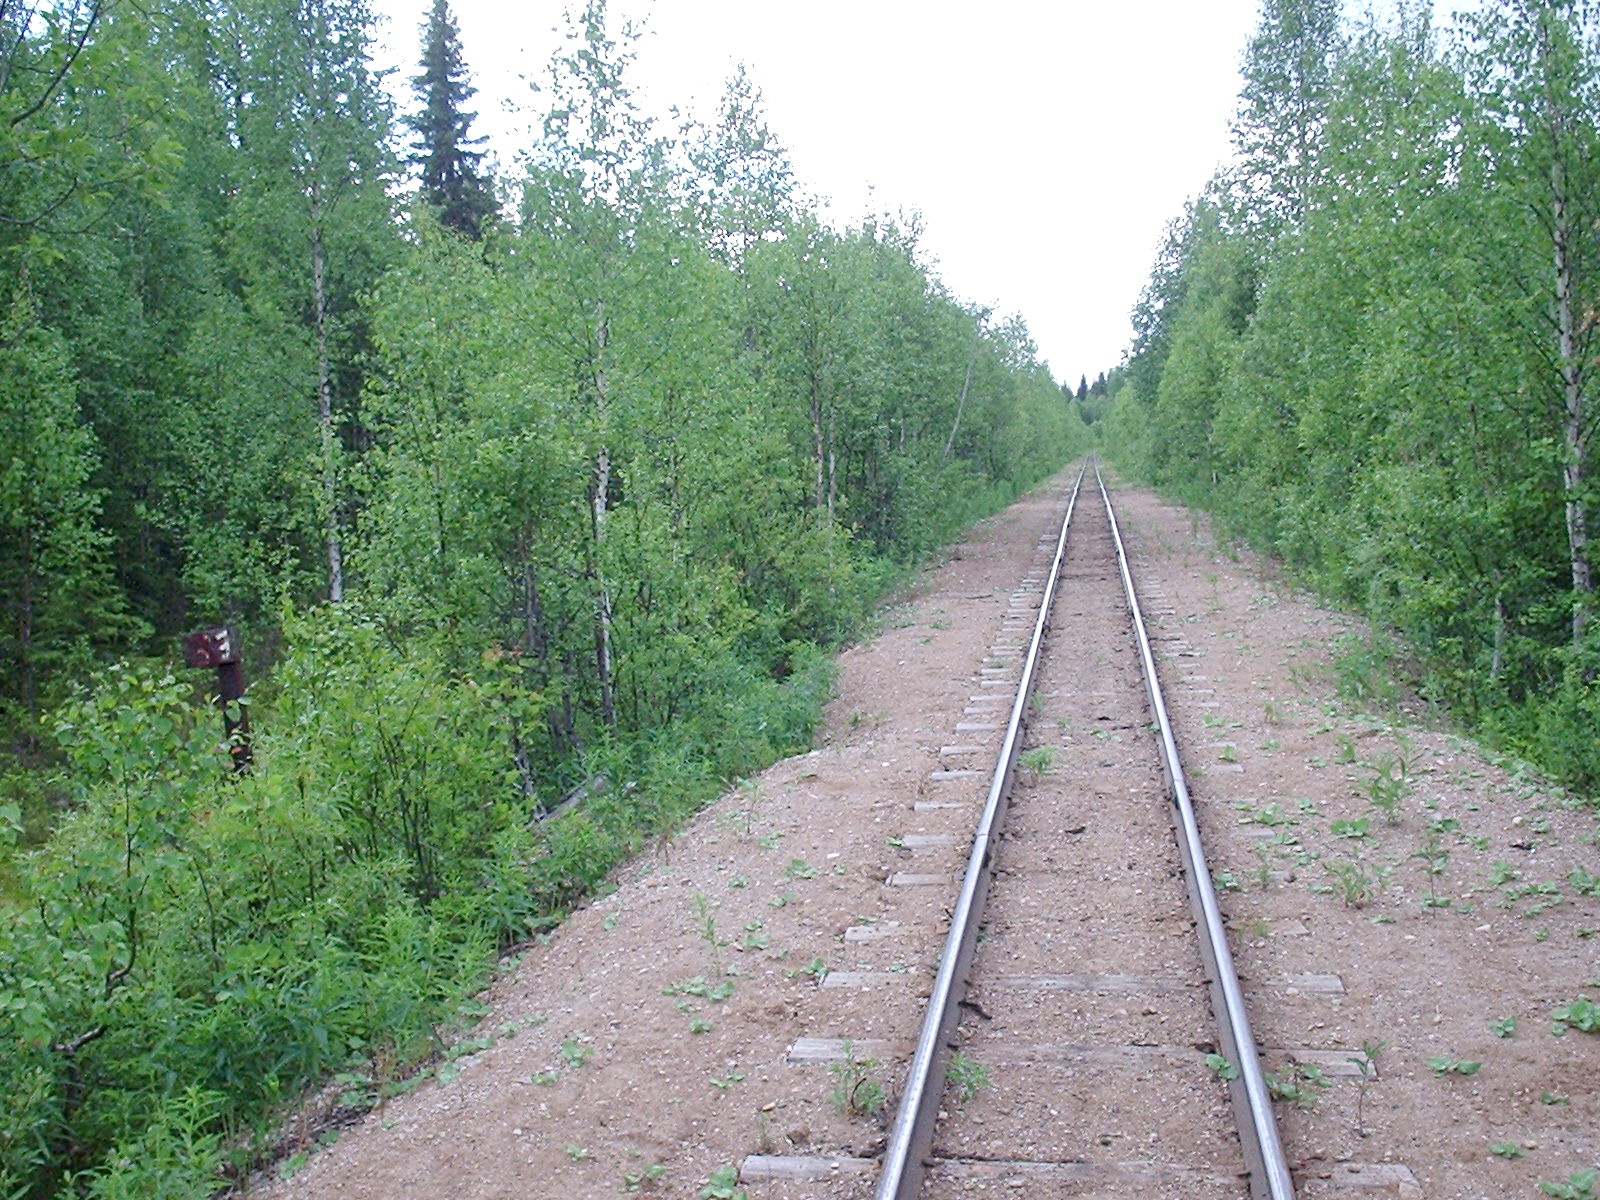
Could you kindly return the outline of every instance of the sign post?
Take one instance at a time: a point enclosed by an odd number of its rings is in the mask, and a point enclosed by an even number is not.
[[[240,701],[246,691],[235,631],[230,627],[215,627],[186,634],[183,643],[185,665],[197,668],[216,667],[218,674],[218,706],[222,713],[228,752],[236,774],[249,771],[251,755],[248,706]]]

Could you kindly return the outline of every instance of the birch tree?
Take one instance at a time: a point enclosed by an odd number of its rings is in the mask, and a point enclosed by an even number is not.
[[[1583,0],[1505,0],[1496,12],[1484,15],[1474,25],[1470,62],[1494,123],[1489,139],[1494,185],[1512,202],[1501,216],[1521,235],[1511,244],[1524,252],[1506,266],[1536,300],[1528,329],[1539,387],[1559,435],[1563,518],[1572,595],[1569,633],[1574,647],[1583,644],[1595,591],[1590,545],[1591,506],[1590,449],[1595,423],[1591,393],[1595,351],[1595,305],[1600,296],[1600,105],[1600,8]],[[1485,227],[1485,244],[1492,254],[1506,246],[1506,240]]]

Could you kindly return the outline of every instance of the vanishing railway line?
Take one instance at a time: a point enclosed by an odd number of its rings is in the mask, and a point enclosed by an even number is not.
[[[1199,839],[1199,835],[1110,501],[1096,470],[1073,488],[1032,633],[1025,644],[1004,742],[975,835],[929,1004],[876,1185],[877,1200],[981,1194],[996,1186],[1027,1186],[1031,1193],[1291,1197],[1294,1193]],[[949,1103],[945,1082],[955,1062],[993,1066],[994,1082],[970,1103]],[[1215,1067],[1234,1077],[1223,1093]]]

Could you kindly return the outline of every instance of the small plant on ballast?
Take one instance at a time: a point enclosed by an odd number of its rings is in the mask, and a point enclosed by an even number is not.
[[[861,1116],[875,1117],[883,1111],[886,1097],[882,1085],[869,1074],[881,1064],[874,1058],[856,1058],[853,1042],[846,1040],[842,1046],[843,1058],[829,1065],[828,1072],[835,1082],[827,1098],[841,1115],[850,1117]]]
[[[709,900],[703,893],[696,891],[692,898],[695,930],[708,949],[714,973],[722,974],[722,961],[721,950],[728,944],[726,939],[719,936],[716,926],[716,919]]]
[[[1022,752],[1018,758],[1026,776],[1031,780],[1036,781],[1049,773],[1054,761],[1054,751],[1049,746],[1040,746]]]
[[[1400,823],[1402,805],[1412,792],[1407,756],[1403,752],[1398,754],[1383,753],[1367,765],[1374,775],[1367,783],[1368,802],[1383,815],[1387,824],[1396,825]]]
[[[1323,861],[1324,868],[1333,879],[1333,890],[1347,908],[1360,908],[1371,902],[1382,892],[1390,871],[1387,866],[1367,860],[1359,851],[1360,842],[1350,857]]]
[[[1551,1015],[1554,1026],[1553,1031],[1560,1034],[1570,1027],[1585,1033],[1600,1033],[1600,1006],[1581,994],[1578,999],[1553,1011]]]
[[[1574,1172],[1565,1181],[1540,1181],[1539,1186],[1541,1192],[1558,1200],[1597,1200],[1595,1189],[1597,1181],[1600,1181],[1600,1169],[1591,1168]]]
[[[1358,1073],[1357,1118],[1357,1132],[1360,1137],[1366,1137],[1367,1133],[1364,1123],[1364,1101],[1367,1089],[1378,1077],[1378,1059],[1387,1047],[1387,1042],[1382,1040],[1364,1040],[1362,1044],[1360,1054],[1350,1056],[1348,1061],[1354,1065]]]
[[[1460,1059],[1450,1055],[1438,1055],[1426,1058],[1425,1062],[1436,1075],[1443,1076],[1451,1074],[1463,1076],[1476,1075],[1482,1066],[1481,1061]]]
[[[946,1078],[962,1101],[968,1101],[974,1098],[981,1089],[992,1086],[988,1068],[982,1064],[959,1052],[952,1055],[947,1066]]]
[[[706,1184],[698,1194],[701,1200],[748,1200],[748,1191],[738,1186],[738,1168],[733,1165],[724,1165],[711,1173]]]
[[[1224,1082],[1231,1082],[1241,1077],[1238,1067],[1224,1055],[1214,1052],[1205,1054],[1204,1060],[1207,1067],[1214,1074],[1216,1078]]]
[[[1273,1098],[1291,1103],[1298,1108],[1308,1110],[1314,1107],[1322,1092],[1330,1086],[1322,1070],[1314,1064],[1291,1061],[1278,1071],[1265,1075],[1265,1082]]]

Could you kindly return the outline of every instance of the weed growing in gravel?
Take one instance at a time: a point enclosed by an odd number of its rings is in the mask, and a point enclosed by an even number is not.
[[[1600,1006],[1581,995],[1578,999],[1553,1011],[1551,1017],[1554,1024],[1553,1033],[1562,1034],[1569,1026],[1585,1033],[1600,1033]]]
[[[1279,803],[1270,803],[1255,807],[1246,801],[1235,804],[1236,809],[1242,813],[1240,824],[1259,824],[1271,827],[1296,824],[1298,819],[1286,813]]]
[[[1517,1023],[1515,1016],[1508,1016],[1504,1018],[1488,1022],[1488,1029],[1496,1038],[1510,1038],[1515,1031]]]
[[[738,1186],[738,1168],[734,1165],[725,1165],[712,1172],[706,1184],[698,1194],[701,1200],[748,1200],[748,1191]]]
[[[1452,1074],[1469,1077],[1478,1073],[1482,1066],[1481,1061],[1464,1060],[1448,1055],[1429,1056],[1424,1061],[1436,1075],[1442,1076]]]
[[[946,1072],[947,1081],[955,1088],[960,1099],[965,1102],[973,1099],[981,1089],[992,1086],[988,1068],[960,1052],[951,1055]]]
[[[1573,1172],[1566,1181],[1540,1181],[1539,1186],[1541,1192],[1558,1200],[1597,1200],[1595,1189],[1596,1184],[1600,1179],[1600,1169],[1591,1168]]]
[[[592,1055],[593,1049],[588,1043],[587,1035],[580,1033],[565,1038],[560,1045],[559,1053],[569,1069],[576,1070],[584,1066]]]
[[[1322,1092],[1330,1086],[1321,1068],[1309,1063],[1291,1062],[1278,1071],[1265,1075],[1265,1081],[1273,1098],[1291,1103],[1297,1108],[1308,1110],[1315,1106]]]
[[[1552,881],[1508,884],[1501,887],[1502,897],[1494,903],[1500,909],[1514,909],[1519,901],[1533,896],[1533,901],[1520,914],[1525,919],[1530,919],[1563,902],[1560,885]]]
[[[720,1091],[726,1091],[746,1078],[745,1072],[735,1068],[729,1071],[724,1077],[711,1077],[709,1082]]]
[[[877,1116],[883,1109],[886,1098],[883,1086],[869,1075],[881,1064],[874,1058],[860,1059],[855,1056],[853,1043],[847,1039],[843,1045],[844,1058],[829,1065],[828,1072],[835,1082],[827,1097],[841,1116]]]
[[[1323,861],[1323,867],[1333,879],[1333,892],[1339,896],[1345,907],[1358,908],[1366,906],[1382,893],[1391,869],[1385,865],[1367,860],[1358,850],[1352,857]]]
[[[721,949],[729,943],[717,934],[715,916],[708,898],[697,890],[692,897],[695,931],[706,944],[714,967],[719,974],[721,970]]]
[[[1436,820],[1429,823],[1427,836],[1422,848],[1413,853],[1411,857],[1422,861],[1427,875],[1427,894],[1422,900],[1422,906],[1426,909],[1446,907],[1450,904],[1449,898],[1439,894],[1438,883],[1448,870],[1451,853],[1443,844],[1441,822]]]
[[[697,976],[690,979],[669,985],[662,990],[662,995],[675,996],[690,996],[703,998],[719,1003],[728,1000],[736,991],[736,983],[731,979],[725,979],[713,986],[702,976]]]
[[[1525,1157],[1526,1151],[1516,1142],[1509,1141],[1492,1144],[1489,1148],[1491,1153],[1506,1160],[1515,1160]]]
[[[660,1180],[666,1173],[666,1167],[659,1163],[651,1163],[636,1173],[624,1173],[623,1178],[623,1193],[632,1194],[638,1193]]]
[[[565,1145],[564,1150],[569,1159],[575,1162],[584,1160],[590,1157],[590,1152],[587,1148],[569,1143]]]
[[[1387,1042],[1382,1040],[1364,1040],[1362,1044],[1360,1054],[1349,1056],[1349,1060],[1356,1068],[1358,1073],[1357,1088],[1357,1132],[1360,1137],[1366,1137],[1367,1133],[1364,1123],[1364,1102],[1367,1089],[1378,1077],[1378,1059],[1387,1047]]]
[[[1049,773],[1054,762],[1054,750],[1046,745],[1023,751],[1018,760],[1028,778],[1035,781]]]
[[[793,858],[783,873],[787,878],[801,880],[811,879],[815,876],[816,870],[802,858]]]
[[[1497,860],[1490,869],[1487,886],[1499,888],[1520,878],[1520,873],[1510,864],[1502,860]]]
[[[1269,889],[1273,869],[1274,855],[1273,849],[1270,843],[1259,840],[1253,843],[1252,850],[1257,862],[1253,875],[1260,889],[1264,891]]]
[[[1239,1078],[1239,1068],[1223,1055],[1213,1052],[1206,1054],[1204,1060],[1207,1067],[1220,1081],[1229,1082]]]
[[[1412,787],[1408,776],[1406,760],[1399,755],[1384,753],[1366,766],[1374,773],[1365,788],[1370,805],[1382,814],[1387,824],[1396,825],[1400,823],[1402,806],[1411,793]]]

